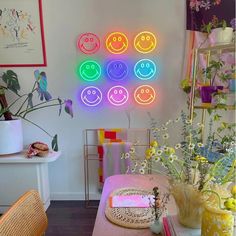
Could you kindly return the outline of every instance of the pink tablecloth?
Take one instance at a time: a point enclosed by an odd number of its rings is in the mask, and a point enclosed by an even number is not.
[[[119,188],[130,187],[134,187],[147,189],[152,190],[153,186],[158,186],[160,189],[160,191],[167,192],[167,188],[168,184],[167,180],[164,176],[158,175],[133,175],[116,175],[108,177],[105,182],[98,210],[94,228],[92,236],[151,236],[153,235],[149,229],[141,229],[137,230],[133,229],[129,229],[116,225],[112,223],[106,218],[105,213],[105,205],[110,193]],[[172,198],[168,205],[168,209],[169,213],[174,214],[176,213],[176,207]]]

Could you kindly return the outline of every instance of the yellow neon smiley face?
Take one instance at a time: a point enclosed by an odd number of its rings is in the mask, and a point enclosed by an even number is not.
[[[137,51],[141,53],[149,53],[155,49],[156,47],[156,38],[154,34],[150,32],[146,31],[143,31],[136,35],[135,39],[134,40],[134,46]]]
[[[125,34],[121,32],[114,32],[110,34],[109,34],[106,40],[106,46],[108,51],[114,54],[121,54],[127,50],[128,46],[128,40]]]

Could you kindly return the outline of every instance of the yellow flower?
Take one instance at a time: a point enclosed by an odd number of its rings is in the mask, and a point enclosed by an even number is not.
[[[204,162],[208,162],[208,160],[204,157],[199,155],[195,157],[195,159],[196,161],[204,163]]]
[[[236,211],[236,199],[232,198],[227,199],[224,203],[224,205],[227,209],[228,210]]]
[[[145,155],[146,159],[150,159],[152,155],[152,148],[148,148],[147,150],[146,148]]]
[[[158,147],[158,142],[154,140],[155,141],[152,141],[150,145],[152,146],[150,147]]]
[[[231,193],[234,197],[235,199],[236,197],[236,185],[234,185],[231,189]]]

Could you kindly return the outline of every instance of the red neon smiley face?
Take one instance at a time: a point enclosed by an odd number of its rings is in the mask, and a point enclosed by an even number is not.
[[[83,33],[79,38],[77,42],[77,46],[80,50],[81,51],[85,54],[93,54],[97,52],[99,50],[100,46],[100,41],[97,35],[96,35],[92,33]]]
[[[134,98],[137,103],[142,105],[146,105],[150,104],[154,101],[156,96],[156,92],[155,92],[154,88],[148,85],[144,85],[137,87],[134,93]]]
[[[106,40],[106,46],[108,51],[114,54],[121,54],[127,50],[128,46],[128,40],[125,34],[121,32],[114,32],[110,34],[109,34]]]

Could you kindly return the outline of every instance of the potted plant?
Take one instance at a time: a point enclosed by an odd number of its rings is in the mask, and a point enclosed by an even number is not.
[[[20,85],[17,74],[13,70],[8,70],[0,75],[0,96],[0,155],[14,153],[22,151],[23,147],[21,120],[28,122],[36,126],[43,131],[52,138],[52,149],[57,152],[58,148],[57,135],[52,135],[40,126],[32,121],[28,117],[29,113],[50,107],[57,106],[59,107],[59,114],[60,116],[63,104],[66,112],[73,118],[72,105],[72,101],[68,99],[53,98],[47,90],[47,80],[45,72],[39,72],[39,70],[34,71],[35,81],[33,84],[32,88],[29,92],[22,94],[20,92]],[[6,92],[12,93],[15,98],[14,100],[8,103],[6,99]],[[39,102],[36,104],[34,100],[35,94],[39,94]]]
[[[220,20],[214,15],[211,21],[207,24],[204,23],[201,28],[201,31],[207,33],[210,45],[214,45],[225,44],[231,43],[233,38],[233,28],[231,27],[227,27],[227,24],[225,20],[224,19]]]

